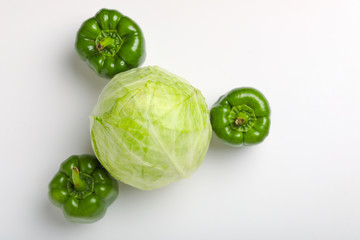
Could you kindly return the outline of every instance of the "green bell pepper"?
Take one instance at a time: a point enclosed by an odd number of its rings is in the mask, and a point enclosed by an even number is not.
[[[116,180],[112,178],[108,172],[103,168],[95,156],[91,155],[75,155],[70,157],[61,164],[59,172],[54,176],[49,185],[49,197],[53,204],[63,209],[66,219],[73,222],[88,223],[94,222],[102,218],[105,214],[107,208],[116,198],[118,194],[118,184]]]
[[[212,107],[210,113],[210,118],[213,130],[217,136],[228,144],[233,146],[252,145],[262,142],[268,136],[270,125],[270,109],[269,104],[264,95],[254,88],[236,88],[227,93],[219,98],[217,102]]]
[[[102,9],[95,14],[95,16],[85,21],[78,31],[76,40],[75,47],[81,59],[87,62],[90,67],[101,76],[107,78],[112,78],[115,74],[137,67],[142,64],[145,59],[145,41],[141,29],[134,21],[115,10]]]

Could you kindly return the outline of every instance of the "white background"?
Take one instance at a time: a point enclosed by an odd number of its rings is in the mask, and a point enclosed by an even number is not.
[[[27,1],[13,0],[1,2],[0,68],[1,72],[0,103],[1,111],[0,140],[1,156],[0,239],[167,239],[241,239],[248,240],[339,239],[344,240],[360,239],[360,106],[360,0],[305,0],[171,1],[167,0],[65,1]],[[252,86],[262,91],[269,100],[272,110],[271,133],[261,145],[244,148],[232,148],[225,145],[214,136],[203,164],[192,177],[158,190],[142,191],[120,183],[120,194],[101,221],[88,225],[65,222],[62,211],[48,201],[48,183],[57,171],[61,162],[72,154],[92,153],[90,142],[88,116],[107,80],[101,79],[79,59],[74,49],[74,40],[80,24],[103,7],[116,9],[135,20],[143,29],[147,46],[147,59],[143,65],[157,65],[185,78],[202,91],[210,108],[219,96],[235,87]]]

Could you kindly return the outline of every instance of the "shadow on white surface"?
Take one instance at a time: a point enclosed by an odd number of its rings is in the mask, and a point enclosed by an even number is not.
[[[75,79],[79,82],[74,84],[81,84],[85,90],[87,90],[89,97],[93,99],[97,99],[100,93],[105,86],[110,80],[101,77],[97,75],[97,73],[90,68],[85,61],[81,60],[73,48],[67,55],[65,59],[65,68],[69,70],[71,75],[68,79],[72,81]]]
[[[71,154],[83,154],[87,153],[92,154],[93,152],[91,145],[89,130],[89,116],[102,90],[108,82],[109,80],[100,77],[91,69],[87,66],[86,62],[82,61],[77,54],[74,48],[68,48],[67,51],[61,54],[62,61],[61,62],[62,66],[59,72],[61,84],[59,85],[64,96],[58,97],[59,101],[62,101],[61,105],[63,112],[60,117],[63,119],[62,124],[66,125],[66,131],[61,132],[62,139],[65,139],[62,147],[70,150]]]
[[[240,154],[243,152],[248,151],[248,149],[251,149],[251,145],[250,147],[245,146],[237,147],[231,146],[227,144],[222,140],[216,136],[214,132],[213,131],[209,147],[208,154],[210,153],[212,154],[223,155],[225,152],[226,154],[233,153]]]
[[[71,49],[71,53],[69,55],[69,59],[66,59],[66,64],[69,64],[68,68],[74,76],[71,80],[76,79],[80,81],[84,86],[86,89],[89,85],[92,89],[92,90],[99,93],[108,82],[110,80],[102,78],[95,73],[89,66],[87,66],[86,62],[81,60],[74,49]]]
[[[44,216],[44,221],[46,221],[46,224],[51,225],[58,229],[75,229],[84,224],[78,224],[70,222],[68,222],[65,218],[63,214],[63,210],[55,206],[48,200],[47,203],[41,204],[42,209],[43,213],[42,216]]]

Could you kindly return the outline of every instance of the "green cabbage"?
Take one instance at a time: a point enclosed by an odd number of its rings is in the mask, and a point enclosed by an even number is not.
[[[211,127],[209,119],[209,111],[204,98],[199,90],[190,85],[187,81],[159,67],[144,67],[130,70],[116,75],[106,86],[102,92],[97,103],[90,116],[90,125],[92,145],[94,151],[99,160],[112,176],[125,183],[140,189],[147,190],[159,188],[183,178],[189,177],[200,166],[207,151],[211,137]]]

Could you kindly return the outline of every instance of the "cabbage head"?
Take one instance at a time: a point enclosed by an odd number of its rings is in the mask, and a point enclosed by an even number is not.
[[[94,151],[99,160],[112,176],[121,181],[134,187],[145,190],[156,189],[181,179],[189,177],[201,164],[208,149],[212,131],[209,119],[209,111],[204,98],[199,90],[190,85],[187,81],[159,67],[150,66],[131,70],[116,75],[105,87],[101,94],[97,103],[90,116],[90,125],[92,145]]]

